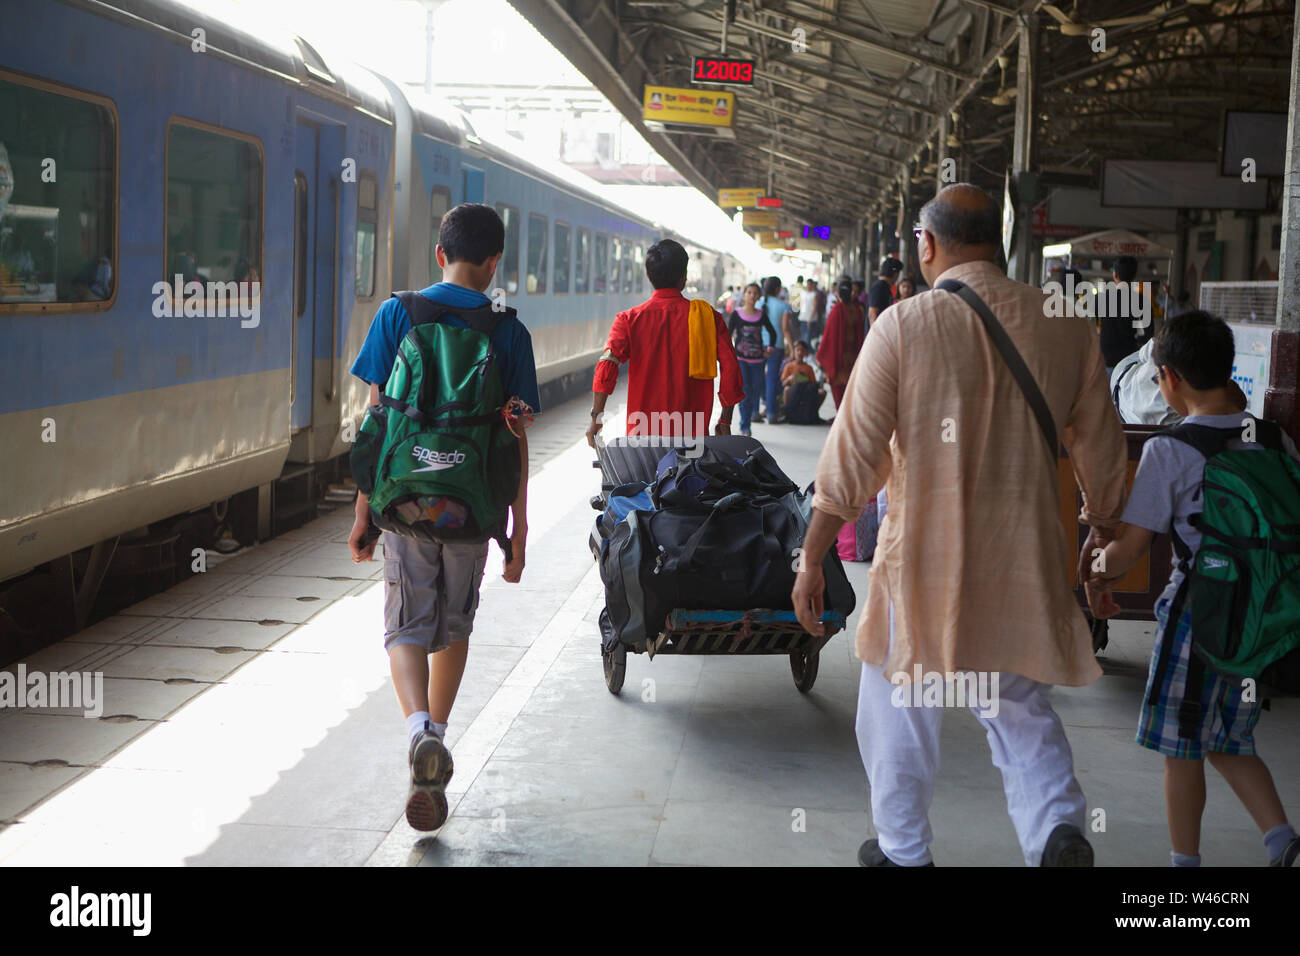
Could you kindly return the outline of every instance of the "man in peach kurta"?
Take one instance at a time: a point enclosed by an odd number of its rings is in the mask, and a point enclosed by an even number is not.
[[[813,518],[804,543],[805,564],[793,596],[804,627],[820,632],[821,559],[843,523],[855,520],[868,500],[887,484],[888,504],[855,643],[862,666],[857,724],[858,740],[871,788],[872,817],[878,836],[858,852],[863,865],[930,865],[928,810],[937,766],[942,705],[908,687],[919,678],[973,671],[996,696],[973,709],[984,726],[1007,792],[1008,808],[1028,865],[1092,865],[1092,850],[1083,836],[1085,804],[1062,727],[1046,696],[1047,685],[1086,685],[1100,676],[1085,620],[1069,587],[1072,561],[1058,514],[1057,452],[1049,448],[1031,407],[972,307],[952,292],[933,290],[942,280],[957,279],[978,294],[1001,322],[1043,395],[1085,497],[1081,521],[1093,527],[1084,554],[1110,540],[1122,509],[1126,460],[1124,434],[1109,399],[1102,356],[1086,319],[1046,317],[1042,290],[1008,279],[995,264],[1001,234],[999,210],[985,192],[965,184],[949,187],[923,208],[917,239],[922,272],[933,291],[898,302],[876,319],[857,362],[818,466]]]

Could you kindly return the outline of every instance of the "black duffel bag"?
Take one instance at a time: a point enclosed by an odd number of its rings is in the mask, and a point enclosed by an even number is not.
[[[736,458],[713,447],[704,446],[694,458],[675,449],[669,451],[659,463],[657,476],[651,488],[651,497],[657,508],[690,507],[710,507],[717,501],[735,492],[780,497],[797,490],[798,486],[785,475],[767,450],[759,446],[751,450],[742,458]]]
[[[675,608],[746,611],[752,609],[793,610],[792,592],[809,511],[807,497],[796,491],[781,497],[735,493],[723,497],[709,508],[675,508],[653,511],[632,511],[614,530],[600,556],[610,626],[603,636],[607,646],[618,640],[630,647],[640,647],[663,631],[668,613]],[[856,599],[837,555],[831,550],[823,564],[827,585],[824,597],[826,609],[851,613]]]

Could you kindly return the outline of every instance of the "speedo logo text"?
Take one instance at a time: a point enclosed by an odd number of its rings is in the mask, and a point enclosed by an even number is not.
[[[453,467],[464,462],[466,457],[463,451],[457,450],[439,452],[417,445],[412,449],[412,457],[426,466],[415,470],[418,472],[442,470]]]

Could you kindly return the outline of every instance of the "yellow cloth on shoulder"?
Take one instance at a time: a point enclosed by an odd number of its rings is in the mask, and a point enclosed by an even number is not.
[[[690,300],[689,321],[689,374],[691,378],[708,380],[717,377],[717,337],[713,307],[703,299]]]

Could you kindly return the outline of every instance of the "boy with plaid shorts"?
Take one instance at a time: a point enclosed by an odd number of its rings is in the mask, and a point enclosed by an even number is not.
[[[1160,433],[1147,439],[1124,513],[1122,534],[1107,547],[1085,584],[1094,616],[1111,617],[1120,610],[1111,592],[1115,581],[1148,552],[1154,533],[1172,533],[1179,543],[1169,583],[1155,605],[1158,626],[1136,742],[1165,755],[1165,797],[1174,866],[1199,866],[1200,823],[1205,801],[1204,761],[1207,757],[1232,788],[1261,830],[1271,866],[1293,866],[1300,853],[1300,840],[1288,821],[1267,765],[1256,754],[1252,731],[1260,715],[1260,702],[1244,693],[1243,682],[1208,668],[1192,668],[1191,611],[1187,601],[1175,601],[1202,540],[1196,523],[1202,509],[1201,492],[1206,459],[1195,447]],[[1245,398],[1231,380],[1234,351],[1232,332],[1224,321],[1201,310],[1172,318],[1156,337],[1153,352],[1159,388],[1166,401],[1186,422],[1253,436],[1257,422],[1244,410]],[[1180,722],[1180,710],[1188,691],[1189,670],[1193,680],[1201,673],[1200,712]],[[1296,447],[1284,433],[1281,444],[1288,455],[1300,462]],[[1262,447],[1236,438],[1232,447],[1246,449]],[[1183,606],[1175,621],[1170,617],[1174,603]],[[1168,665],[1159,666],[1165,653]]]

